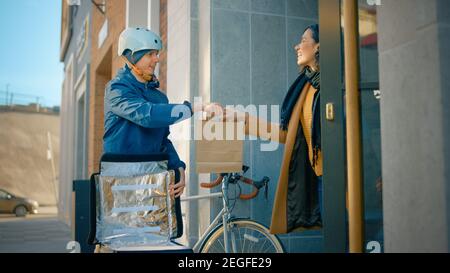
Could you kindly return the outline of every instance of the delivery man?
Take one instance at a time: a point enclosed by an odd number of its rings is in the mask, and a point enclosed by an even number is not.
[[[221,113],[223,109],[219,104],[213,104],[195,105],[194,109],[188,101],[181,104],[170,104],[166,95],[158,89],[160,84],[154,74],[159,60],[159,53],[163,47],[161,38],[153,32],[145,28],[127,28],[120,35],[118,43],[118,55],[123,57],[126,63],[124,67],[117,73],[116,77],[107,84],[104,99],[104,129],[103,144],[104,153],[125,154],[146,154],[162,152],[169,154],[168,169],[178,169],[180,173],[180,182],[172,186],[170,190],[173,197],[180,197],[185,187],[185,173],[186,165],[179,157],[172,143],[168,138],[170,133],[169,126],[189,118],[197,111],[205,111],[209,114]]]

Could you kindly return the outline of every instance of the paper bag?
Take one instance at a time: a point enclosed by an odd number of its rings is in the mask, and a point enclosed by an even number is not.
[[[238,172],[242,171],[243,159],[244,126],[244,122],[228,122],[209,120],[207,121],[198,121],[196,124],[196,132],[195,136],[196,148],[196,173],[221,173]]]

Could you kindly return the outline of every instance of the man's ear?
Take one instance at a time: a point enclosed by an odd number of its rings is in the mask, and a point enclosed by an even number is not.
[[[320,43],[318,43],[315,47],[315,52],[319,52],[320,50]]]

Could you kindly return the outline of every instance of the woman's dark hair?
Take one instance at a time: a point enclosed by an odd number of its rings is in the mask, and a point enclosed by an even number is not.
[[[303,33],[307,31],[308,29],[311,30],[312,34],[312,37],[316,43],[317,43],[321,42],[319,40],[319,26],[318,24],[315,24],[311,25],[305,28],[304,32]]]
[[[319,43],[320,42],[319,37],[319,26],[318,24],[314,24],[305,28],[304,32],[303,33],[307,31],[308,29],[311,30],[313,40],[317,43]],[[320,68],[320,51],[319,51],[315,53],[315,60],[317,68],[321,69]]]

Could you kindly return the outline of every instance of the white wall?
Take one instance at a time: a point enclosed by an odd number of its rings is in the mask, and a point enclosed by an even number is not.
[[[126,3],[126,27],[140,27],[147,26],[147,22],[148,22],[147,18],[148,8],[148,0],[127,0]]]
[[[62,91],[61,112],[61,131],[60,154],[59,188],[59,197],[58,204],[59,218],[69,225],[72,223],[71,215],[72,209],[72,182],[74,178],[74,140],[75,114],[74,77],[74,58],[72,53],[65,68],[65,74],[64,87]]]
[[[211,0],[191,0],[191,16],[193,25],[191,27],[192,32],[191,51],[193,58],[191,65],[192,71],[191,76],[193,81],[190,85],[194,87],[194,94],[202,98],[203,102],[210,102],[211,98]],[[197,236],[201,236],[208,227],[211,221],[211,200],[199,200],[197,206],[193,206],[193,210],[196,210],[196,219],[195,231]],[[211,174],[194,174],[191,176],[197,180],[192,182],[197,184],[194,190],[190,190],[194,194],[208,194],[211,190],[199,188],[198,182],[206,182],[211,180]],[[195,143],[191,144],[192,149],[191,156],[195,148]],[[194,162],[190,165],[195,166]]]
[[[169,0],[167,9],[168,21],[168,39],[166,47],[168,52],[167,59],[167,95],[171,103],[181,103],[185,100],[189,100],[190,92],[190,53],[190,1]],[[183,122],[170,127],[171,132],[170,139],[172,140],[181,160],[185,162],[187,166],[186,174],[190,173],[189,162],[189,147],[190,121],[183,121]],[[187,207],[187,203],[182,203],[182,210],[186,216],[184,219],[185,225],[184,235],[182,239],[183,243],[187,243],[187,235],[189,231],[187,219],[191,219]],[[189,176],[186,175],[187,188],[185,189],[185,193],[189,192]]]
[[[126,0],[126,27],[143,27],[145,26],[151,29],[155,33],[159,34],[159,22],[160,0]]]
[[[148,2],[148,9],[147,26],[154,32],[158,34],[160,34],[160,0],[147,0]]]
[[[88,136],[87,134],[88,128],[88,100],[87,96],[88,82],[88,65],[86,65],[80,75],[75,84],[74,90],[75,94],[75,134],[76,138],[75,142],[74,167],[74,179],[78,180],[89,179],[88,169],[87,171],[88,163],[87,164],[88,156],[87,140]]]

